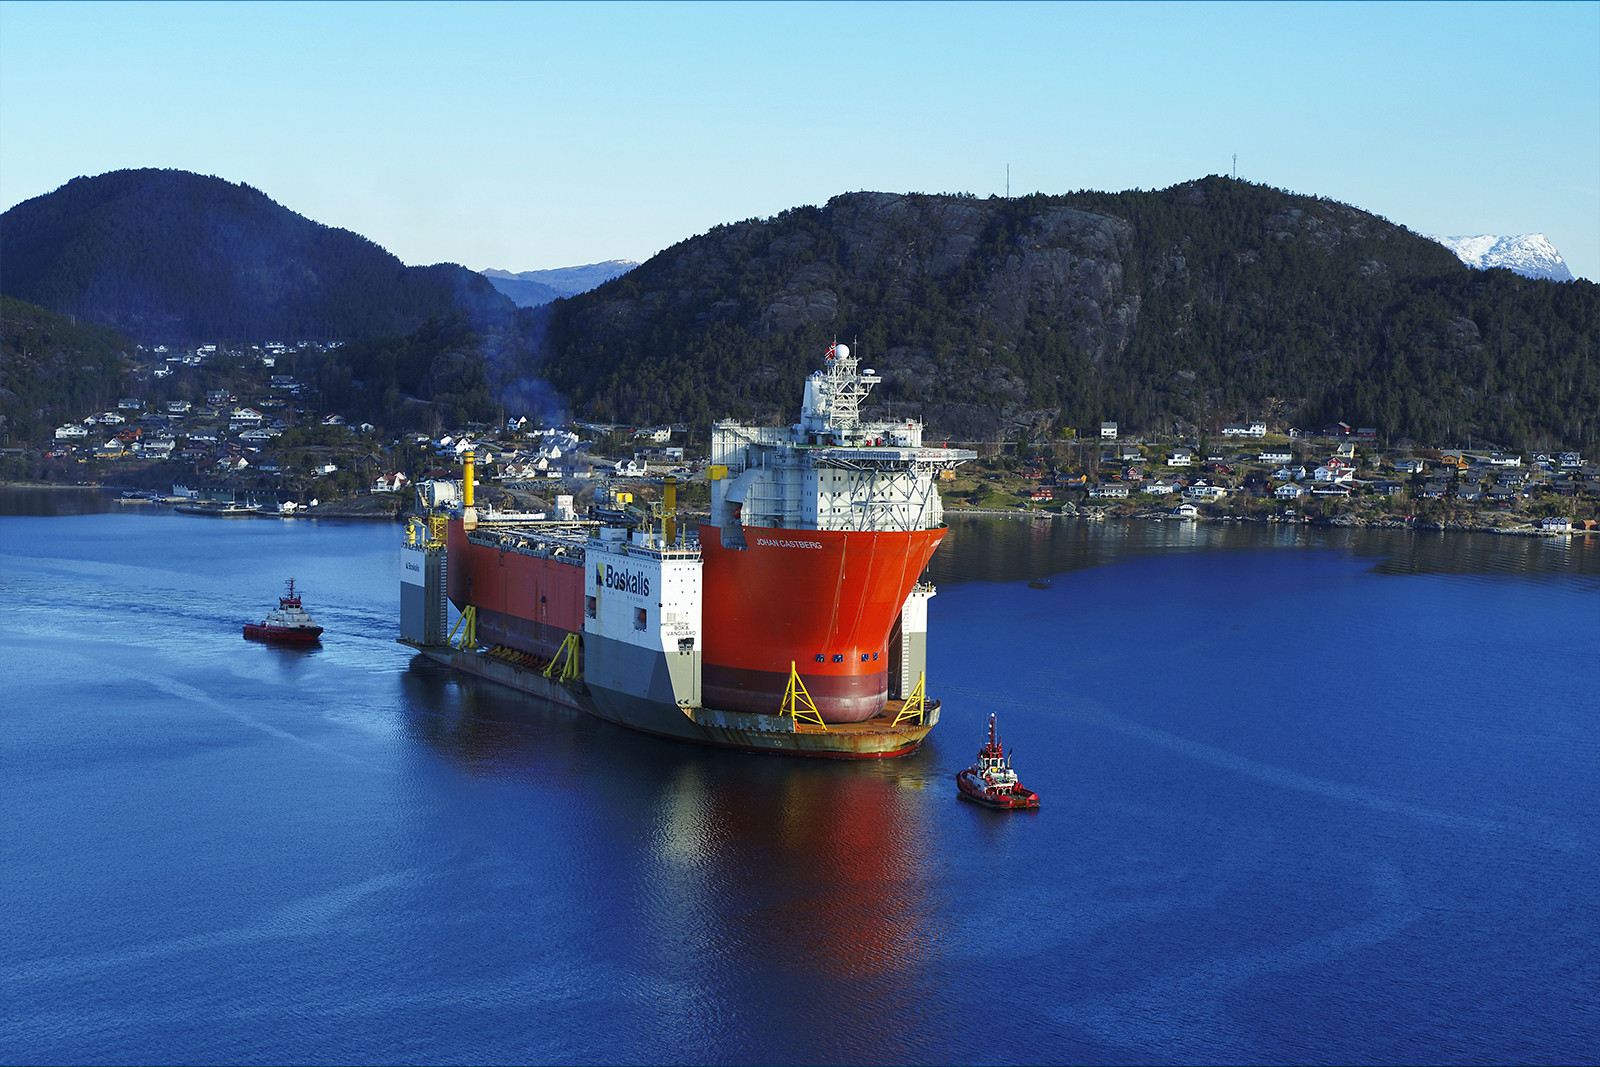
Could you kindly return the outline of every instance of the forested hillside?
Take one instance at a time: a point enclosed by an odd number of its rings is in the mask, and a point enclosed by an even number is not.
[[[17,205],[0,216],[0,292],[60,313],[115,327],[144,343],[323,341],[410,333],[431,318],[461,313],[476,319],[504,319],[514,305],[479,274],[451,263],[410,268],[364,237],[314,222],[283,207],[249,186],[175,170],[127,170],[74,180],[57,190]]]
[[[617,281],[553,307],[544,373],[583,410],[622,421],[709,420],[723,415],[790,419],[802,379],[831,339],[848,340],[886,378],[877,398],[898,413],[921,413],[935,433],[973,440],[1113,420],[1144,431],[1198,430],[1250,416],[1301,426],[1336,419],[1378,427],[1389,440],[1454,441],[1468,438],[1531,446],[1593,444],[1600,430],[1600,290],[1591,283],[1532,282],[1505,271],[1474,272],[1435,242],[1346,205],[1214,176],[1161,191],[1007,199],[862,193],[719,229],[672,247]]]
[[[1347,205],[1214,176],[1160,191],[978,199],[971,196],[855,193],[765,219],[726,225],[678,244],[594,291],[520,311],[482,276],[452,265],[408,269],[368,240],[303,219],[250,188],[174,171],[127,171],[78,181],[0,215],[0,289],[85,320],[116,324],[133,340],[150,343],[348,340],[342,349],[287,357],[284,368],[317,387],[326,407],[389,428],[445,426],[507,414],[554,418],[565,412],[625,423],[707,423],[729,415],[779,422],[794,419],[802,382],[831,340],[848,341],[885,380],[873,396],[881,411],[924,418],[933,437],[994,442],[1118,422],[1130,432],[1202,434],[1228,422],[1264,417],[1278,429],[1340,421],[1377,428],[1386,442],[1592,449],[1600,435],[1600,286],[1469,269],[1443,246]],[[42,409],[52,384],[7,385]],[[85,340],[86,367],[117,343]],[[62,362],[49,381],[71,390],[74,379]]]
[[[129,395],[132,344],[115,330],[73,321],[10,297],[0,297],[0,441],[17,446],[47,442],[58,424],[82,418],[87,413],[115,407],[120,397]]]

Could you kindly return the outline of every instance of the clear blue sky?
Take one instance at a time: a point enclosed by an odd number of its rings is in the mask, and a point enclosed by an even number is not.
[[[0,209],[47,192],[76,176],[132,167],[175,167],[249,183],[298,213],[366,235],[411,264],[441,261],[522,270],[649,255],[720,223],[767,215],[852,190],[1002,193],[1009,162],[1013,192],[1156,188],[1237,166],[1241,178],[1348,202],[1425,234],[1546,233],[1579,276],[1600,279],[1600,3],[1128,5],[938,4],[38,4],[0,1]]]

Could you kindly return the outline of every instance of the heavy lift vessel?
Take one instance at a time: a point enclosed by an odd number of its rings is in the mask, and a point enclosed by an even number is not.
[[[935,481],[939,473],[975,457],[969,450],[923,446],[917,421],[862,423],[859,404],[880,379],[837,344],[806,382],[800,423],[775,429],[716,423],[709,468],[712,513],[692,538],[679,528],[672,476],[652,513],[615,501],[580,518],[568,508],[552,518],[477,509],[473,500],[474,456],[467,452],[460,494],[409,525],[402,553],[402,641],[442,663],[651,734],[728,747],[840,758],[883,758],[912,752],[939,720],[939,703],[926,696],[927,603],[936,590],[920,578],[946,531]],[[461,613],[455,628],[448,629],[449,603]]]

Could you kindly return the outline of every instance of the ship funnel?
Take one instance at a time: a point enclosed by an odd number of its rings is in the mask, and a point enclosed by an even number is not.
[[[670,474],[665,478],[663,492],[663,541],[665,545],[670,547],[676,543],[676,498],[677,480],[676,476]]]
[[[477,526],[477,514],[474,505],[475,453],[471,450],[467,450],[463,455],[464,471],[463,494],[463,528],[470,531]]]

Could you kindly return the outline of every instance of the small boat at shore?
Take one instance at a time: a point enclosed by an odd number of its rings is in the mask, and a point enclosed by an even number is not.
[[[1004,809],[1035,809],[1039,807],[1039,795],[1022,786],[1012,768],[1010,757],[1005,754],[1002,742],[996,732],[995,716],[990,714],[988,743],[980,750],[973,765],[955,775],[961,798],[990,807]]]
[[[231,518],[256,516],[261,514],[258,507],[240,503],[214,504],[208,503],[181,504],[173,509],[180,513],[215,517]]]
[[[301,645],[319,643],[323,628],[315,623],[303,607],[300,596],[294,587],[294,579],[287,579],[287,593],[279,598],[279,608],[272,610],[261,624],[248,623],[243,626],[244,637],[248,640]]]

